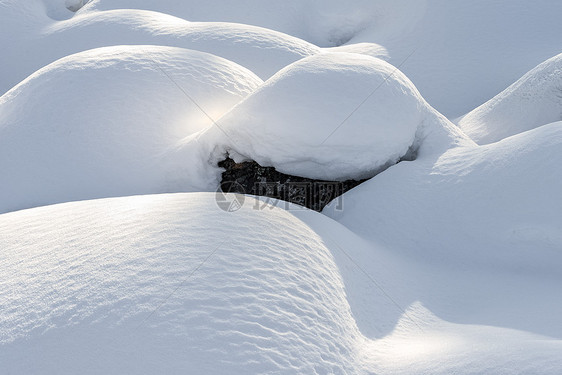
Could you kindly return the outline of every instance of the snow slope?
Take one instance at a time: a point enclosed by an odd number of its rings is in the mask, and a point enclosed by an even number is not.
[[[542,0],[440,0],[264,1],[92,0],[79,10],[82,0],[0,0],[0,97],[0,373],[206,373],[559,374],[562,367],[562,276],[561,123],[559,93],[562,2]],[[342,205],[329,207],[321,214],[267,198],[247,198],[238,211],[225,213],[217,204],[216,190],[221,171],[215,164],[228,153],[238,159],[251,158],[291,174],[333,179],[378,175],[344,195]],[[452,118],[465,114],[550,57],[501,94],[462,118],[458,128],[437,110]],[[199,190],[190,194],[131,195]],[[68,203],[20,210],[58,202]],[[285,211],[263,201],[285,206]]]
[[[211,0],[203,3],[191,0],[92,0],[83,8],[82,13],[116,9],[145,9],[173,15],[192,21],[219,21],[240,23],[259,26],[289,34],[323,47],[333,46],[344,43],[356,33],[368,25],[381,10],[390,8],[381,1],[365,0],[352,0],[344,2],[337,0],[286,0],[282,2],[274,0],[241,0],[234,2],[226,0]],[[403,0],[394,0],[393,9],[400,9],[408,2]]]
[[[412,162],[401,163],[345,194],[345,211],[328,213],[357,233],[392,244],[396,251],[420,259],[430,256],[458,264],[470,263],[483,268],[503,269],[521,272],[530,271],[556,277],[562,262],[562,238],[559,234],[562,229],[562,201],[558,198],[562,187],[562,177],[559,166],[562,161],[559,150],[562,145],[562,122],[557,122],[484,146],[451,148],[443,154],[427,155]],[[408,235],[393,229],[399,226],[408,230]],[[432,238],[438,232],[439,238]]]
[[[3,62],[4,69],[11,74],[3,74],[0,81],[0,92],[3,93],[40,68],[62,57],[89,49],[107,46],[122,45],[155,45],[174,46],[207,52],[233,61],[251,70],[263,79],[268,78],[286,65],[299,59],[319,52],[319,48],[300,39],[266,29],[246,25],[223,23],[192,23],[176,17],[155,12],[135,10],[117,10],[92,14],[78,15],[68,20],[54,21],[46,17],[32,23],[33,30],[18,30],[21,26],[9,24],[5,29],[4,39],[0,34],[0,43],[10,58]],[[9,18],[20,22],[31,17],[26,12],[16,13],[12,8],[0,20]],[[29,52],[33,50],[33,58],[29,58]],[[41,11],[37,10],[37,16],[44,15]]]
[[[187,137],[213,124],[212,119],[218,118],[263,82],[245,68],[210,54],[172,47],[142,46],[121,46],[91,50],[64,58],[38,71],[0,98],[0,168],[4,179],[0,187],[0,212],[65,201],[156,192],[186,191],[215,189],[217,174],[212,167],[202,168],[201,162],[207,165],[208,154],[200,155],[201,145]]]
[[[560,365],[561,340],[515,330],[443,321],[419,302],[401,307],[404,300],[420,291],[418,285],[404,290],[403,274],[389,275],[397,265],[412,272],[405,276],[423,275],[423,267],[417,270],[379,246],[373,247],[337,223],[312,211],[291,212],[267,206],[257,211],[255,201],[249,197],[239,211],[225,212],[216,205],[214,193],[196,193],[129,197],[61,204],[0,215],[0,312],[0,361],[7,372],[56,374],[87,373],[206,373],[221,374],[244,373],[433,373],[556,373]],[[432,294],[446,298],[441,292],[451,286],[444,284]],[[374,282],[385,276],[383,285]]]
[[[346,53],[322,53],[299,61],[282,70],[218,121],[218,128],[213,128],[213,137],[223,135],[225,146],[236,159],[250,158],[263,165],[272,166],[285,173],[313,178],[333,180],[370,177],[418,148],[426,126],[442,126],[440,117],[429,107],[409,80],[397,69],[384,61],[363,55]]]
[[[422,291],[405,302],[419,301],[434,313],[448,320],[514,328],[558,338],[562,337],[562,326],[558,323],[562,312],[559,271],[562,264],[561,210],[562,202],[559,198],[561,183],[559,150],[562,144],[562,123],[558,122],[485,146],[453,148],[443,154],[424,157],[395,166],[344,195],[344,210],[339,212],[329,208],[325,212],[359,235],[390,250],[398,258],[423,265],[425,272],[397,271],[406,285]],[[373,269],[365,260],[365,269]],[[442,293],[450,294],[444,299]]]
[[[410,0],[402,2],[382,1],[389,10],[378,13],[379,17],[352,38],[349,43],[366,42],[375,42],[385,47],[390,57],[389,62],[398,67],[416,86],[427,101],[435,108],[449,118],[461,116],[500,92],[532,68],[549,58],[562,52],[562,25],[559,21],[559,16],[562,12],[562,2],[549,0],[528,1],[524,0]]]
[[[338,1],[293,0],[280,2],[276,0],[245,0],[241,1],[217,0],[202,2],[188,0],[93,0],[82,9],[84,13],[113,9],[146,9],[175,15],[191,21],[227,21],[261,26],[289,34],[324,47],[365,42],[378,43],[388,51],[389,62],[404,72],[416,86],[431,105],[449,118],[454,118],[464,114],[491,98],[535,66],[560,52],[562,29],[559,16],[562,12],[562,2],[549,0],[469,0],[364,0]]]
[[[268,78],[285,66],[299,59],[319,52],[319,48],[302,40],[285,34],[262,28],[238,24],[215,22],[190,22],[160,13],[136,10],[117,10],[77,16],[67,21],[53,23],[46,31],[41,43],[46,43],[60,55],[77,52],[79,48],[85,49],[118,44],[148,44],[176,46],[211,53],[233,61],[251,70],[263,79]]]
[[[507,137],[553,122],[562,120],[562,53],[540,64],[502,92],[489,101],[469,113],[459,121],[460,128],[479,144],[485,144],[495,142]]]
[[[364,340],[359,334],[346,299],[341,277],[329,251],[307,226],[281,209],[253,211],[251,202],[238,212],[221,211],[210,194],[146,196],[73,203],[0,215],[1,278],[0,299],[0,359],[4,371],[15,373],[69,374],[74,373],[205,373],[222,374],[245,373],[351,373],[361,366],[360,347]]]

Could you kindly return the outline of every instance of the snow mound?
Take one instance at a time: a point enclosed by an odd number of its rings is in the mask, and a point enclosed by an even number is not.
[[[3,73],[0,77],[0,94],[5,92],[37,70],[60,58],[89,49],[118,45],[160,45],[186,48],[211,53],[235,62],[249,69],[265,80],[287,65],[302,58],[320,52],[319,48],[300,39],[278,32],[258,27],[238,24],[213,22],[205,23],[194,23],[175,17],[156,12],[136,10],[120,10],[79,14],[69,19],[60,21],[54,21],[44,15],[40,4],[32,3],[21,9],[13,5],[6,9],[6,14],[0,14],[0,46],[10,58],[3,61]],[[34,59],[29,58],[29,51],[33,51]]]
[[[451,275],[449,283],[434,280],[435,272],[390,255],[394,252],[366,243],[337,223],[312,211],[299,211],[302,221],[290,212],[264,205],[248,197],[238,211],[225,212],[216,205],[214,193],[193,193],[128,197],[68,203],[0,215],[0,361],[5,371],[16,373],[74,374],[79,373],[201,373],[224,374],[257,373],[332,373],[336,374],[389,373],[512,373],[522,368],[527,373],[556,374],[560,367],[561,340],[511,329],[449,322],[435,315],[426,305],[435,302],[407,302],[422,286],[432,296],[461,311],[454,296],[471,297],[465,285],[461,290]],[[358,331],[356,316],[375,327],[391,317],[389,333],[374,340]],[[407,278],[416,278],[418,284],[403,284]],[[443,293],[452,284],[456,286],[451,294]],[[507,316],[518,315],[519,309],[512,309]],[[479,312],[487,304],[478,304]]]
[[[380,241],[387,241],[408,254],[418,257],[433,257],[458,264],[471,263],[482,269],[496,269],[522,273],[527,272],[555,277],[562,266],[562,237],[560,233],[562,226],[562,200],[558,199],[562,187],[562,171],[559,167],[562,162],[562,122],[555,122],[484,146],[452,148],[441,155],[427,156],[408,163],[402,163],[345,194],[345,211],[338,213],[327,209],[326,213],[336,218],[354,231]],[[408,228],[408,234],[390,229],[398,226]],[[437,245],[432,233],[440,233]]]
[[[0,212],[52,203],[91,198],[154,192],[168,192],[207,189],[216,177],[211,168],[200,168],[207,159],[198,154],[199,146],[195,141],[189,146],[185,138],[211,125],[213,119],[218,118],[263,82],[248,70],[232,62],[206,53],[171,47],[141,46],[119,46],[91,50],[64,58],[40,70],[0,98],[0,169],[4,177],[0,189]]]
[[[118,9],[140,9],[156,11],[177,16],[192,21],[222,21],[240,23],[259,26],[296,36],[320,46],[333,46],[343,44],[371,23],[378,21],[378,14],[389,7],[385,6],[384,1],[362,0],[349,0],[345,2],[338,0],[324,0],[320,2],[315,0],[286,0],[282,2],[275,0],[241,0],[234,2],[227,0],[212,0],[204,2],[189,0],[162,0],[158,1],[146,0],[94,0],[85,6],[84,12]],[[411,5],[408,1],[400,0],[394,0],[395,3]]]
[[[258,27],[239,24],[215,22],[189,22],[179,18],[151,11],[131,10],[116,10],[103,12],[87,13],[63,22],[56,22],[46,30],[44,43],[50,44],[59,57],[72,53],[78,52],[80,48],[93,48],[118,44],[143,44],[168,45],[208,52],[235,62],[251,70],[263,79],[268,78],[285,66],[302,58],[319,52],[319,48],[300,39],[278,32]]]
[[[0,361],[4,372],[57,374],[94,373],[201,373],[224,374],[260,373],[357,373],[360,368],[360,350],[365,340],[359,333],[347,302],[342,280],[331,253],[312,229],[282,209],[254,210],[252,201],[235,212],[224,212],[215,205],[214,194],[198,193],[131,197],[62,204],[0,215],[0,312]]]
[[[507,137],[553,122],[562,120],[562,53],[544,62],[539,65],[495,97],[469,113],[460,120],[459,125],[461,129],[479,144],[485,144],[495,142]]]
[[[55,20],[62,20],[70,18],[80,9],[84,6],[87,0],[43,0],[43,4],[45,5],[47,14],[49,17]]]
[[[338,0],[286,0],[282,2],[275,0],[210,0],[203,3],[195,0],[95,0],[81,9],[84,13],[114,9],[146,9],[174,15],[192,21],[227,21],[261,26],[295,36],[323,47],[366,42],[379,44],[387,50],[390,64],[399,67],[411,80],[430,104],[450,118],[461,116],[496,94],[541,62],[560,52],[560,44],[562,3],[550,0],[504,0],[500,1],[478,0],[467,1],[463,0],[350,0],[345,2]]]
[[[413,82],[427,101],[435,108],[449,118],[455,118],[465,114],[501,91],[535,66],[560,52],[562,27],[559,16],[562,12],[562,2],[547,0],[499,0],[495,1],[483,0],[420,0],[386,1],[373,1],[376,17],[354,36],[348,43],[373,42],[385,47],[390,57],[389,62],[398,67]]]
[[[323,53],[299,61],[282,70],[268,81],[254,93],[219,120],[219,128],[211,129],[216,133],[222,130],[226,147],[235,159],[251,158],[264,166],[272,166],[285,173],[312,178],[338,180],[371,176],[377,171],[396,162],[406,155],[415,142],[418,128],[429,112],[429,108],[414,86],[399,70],[379,59],[351,53]]]

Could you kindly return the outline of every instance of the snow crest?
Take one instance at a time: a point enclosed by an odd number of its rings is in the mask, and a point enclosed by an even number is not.
[[[254,210],[252,201],[236,212],[224,212],[216,206],[213,193],[199,193],[132,197],[71,203],[0,215],[0,245],[0,360],[4,371],[18,373],[179,373],[186,370],[193,373],[233,374],[250,373],[355,373],[360,366],[359,351],[365,340],[359,333],[347,302],[342,280],[333,258],[318,236],[307,225],[281,209]]]
[[[255,160],[262,165],[273,166],[285,173],[313,178],[337,180],[368,177],[406,155],[415,142],[417,129],[430,111],[428,106],[413,85],[399,70],[382,60],[367,56],[349,53],[323,53],[299,61],[282,70],[246,99],[219,120],[218,125],[224,132],[225,147],[232,153]]]
[[[199,157],[199,145],[192,139],[192,147],[185,145],[187,137],[213,124],[211,118],[218,118],[263,83],[257,76],[239,65],[210,54],[172,47],[142,46],[119,46],[91,50],[64,58],[40,70],[0,98],[0,169],[5,177],[0,185],[0,212],[65,201],[156,192],[191,191],[213,189],[216,184],[213,168],[204,169],[199,165],[209,157]]]
[[[549,59],[527,73],[520,79],[489,101],[470,112],[460,120],[459,127],[479,144],[486,144],[498,141],[507,137],[553,122],[562,120],[562,53]]]

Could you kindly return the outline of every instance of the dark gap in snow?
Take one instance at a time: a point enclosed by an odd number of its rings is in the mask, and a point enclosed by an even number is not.
[[[297,204],[319,212],[330,202],[356,186],[367,180],[325,181],[290,175],[276,171],[274,167],[263,167],[254,161],[248,161],[237,163],[228,156],[226,159],[219,162],[218,166],[224,168],[226,172],[222,172],[221,188],[223,192],[228,192],[264,196]]]

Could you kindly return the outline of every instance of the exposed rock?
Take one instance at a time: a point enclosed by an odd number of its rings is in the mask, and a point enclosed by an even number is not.
[[[218,163],[219,167],[225,168],[225,172],[222,173],[221,188],[223,192],[233,192],[267,197],[297,204],[319,212],[330,202],[366,180],[324,181],[289,175],[277,171],[272,167],[263,167],[254,161],[238,163],[228,157]],[[341,206],[341,201],[336,203]]]

